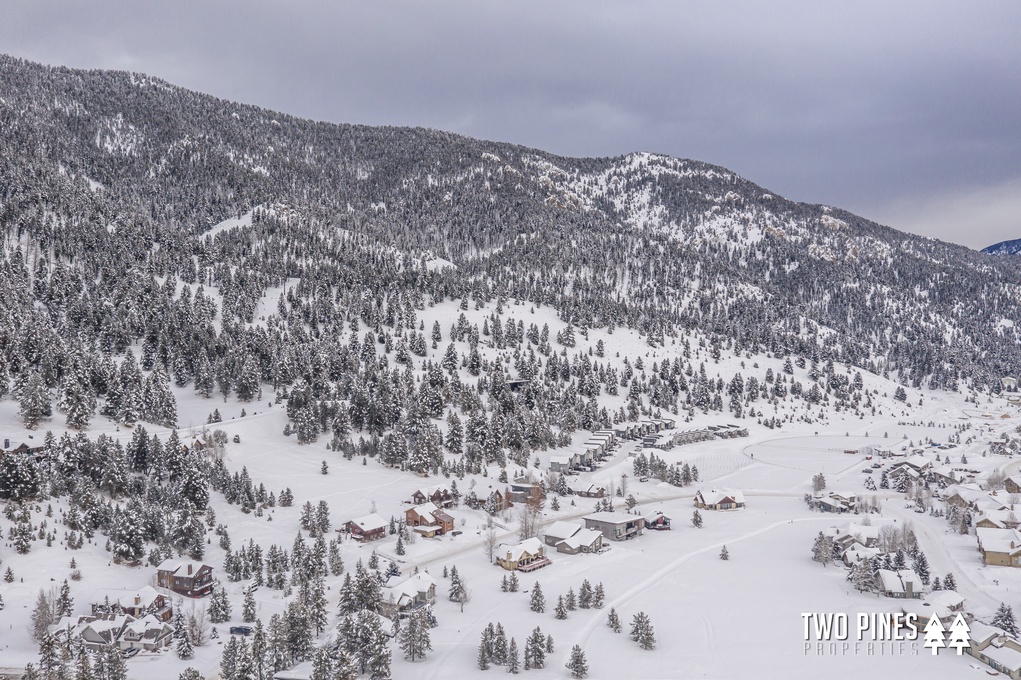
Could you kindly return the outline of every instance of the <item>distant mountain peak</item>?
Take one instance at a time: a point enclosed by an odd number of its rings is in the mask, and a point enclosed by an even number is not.
[[[999,242],[982,249],[981,252],[996,255],[1016,255],[1021,254],[1021,238]]]

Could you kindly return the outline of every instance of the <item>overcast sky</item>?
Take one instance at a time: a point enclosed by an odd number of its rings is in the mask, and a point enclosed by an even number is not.
[[[306,117],[337,122],[428,126],[494,140],[514,142],[573,156],[607,156],[642,150],[696,159],[728,167],[760,185],[795,200],[838,206],[891,226],[975,247],[1021,236],[1021,1],[946,2],[941,0],[749,2],[431,1],[348,2],[339,0],[217,2],[213,0],[149,3],[107,0],[0,0],[0,51],[50,64],[143,71],[189,88]]]

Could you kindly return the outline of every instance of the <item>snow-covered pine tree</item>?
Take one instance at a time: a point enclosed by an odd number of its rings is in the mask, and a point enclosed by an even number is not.
[[[992,625],[1001,629],[1013,636],[1017,638],[1018,632],[1018,627],[1012,607],[1002,602],[997,610],[992,621]]]
[[[654,648],[655,642],[654,629],[648,616],[643,612],[638,612],[633,618],[630,633],[630,638],[638,643],[642,649],[648,650]]]
[[[584,652],[579,645],[573,645],[570,656],[566,666],[571,672],[571,677],[580,679],[586,677],[589,670]]]
[[[428,613],[423,609],[417,609],[412,611],[399,634],[399,646],[404,653],[405,659],[412,662],[425,658],[427,652],[432,650],[430,635],[430,625],[428,619]]]
[[[607,624],[613,632],[620,633],[622,628],[619,616],[614,608],[611,608],[608,614],[607,620]]]
[[[535,587],[534,585],[530,599],[530,608],[533,612],[540,613],[544,613],[545,609],[546,601],[541,589],[540,583],[536,582]]]

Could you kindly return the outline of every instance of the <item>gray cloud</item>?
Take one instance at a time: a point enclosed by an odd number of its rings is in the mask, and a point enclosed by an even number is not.
[[[183,0],[174,3],[60,2],[44,1],[7,6],[0,27],[0,49],[19,56],[69,66],[139,70],[209,93],[317,119],[370,124],[421,125],[543,148],[564,155],[613,155],[644,149],[720,164],[793,199],[837,205],[892,225],[977,247],[1021,232],[1021,222],[1001,189],[1021,180],[1021,42],[1017,38],[1021,5],[1011,0],[975,4],[937,1],[861,2],[840,6],[811,1],[702,3],[581,1],[492,3],[480,2],[202,2]],[[932,205],[986,205],[964,197],[1001,201],[1002,209],[981,211],[966,229],[953,230]]]

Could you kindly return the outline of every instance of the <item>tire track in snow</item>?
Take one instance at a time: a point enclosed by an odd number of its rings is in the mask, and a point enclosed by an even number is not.
[[[721,548],[727,544],[732,545],[793,523],[827,521],[832,521],[831,517],[812,517],[781,521],[726,540],[715,543],[686,554],[661,568],[642,581],[608,603],[603,610],[596,610],[597,612],[570,644],[563,646],[568,650],[568,654],[561,654],[560,664],[567,662],[571,645],[579,645],[584,649],[591,635],[599,625],[605,625],[603,611],[608,608],[616,608],[647,591],[650,586],[659,581],[683,564],[695,557]],[[713,630],[710,622],[708,631],[711,635]]]

